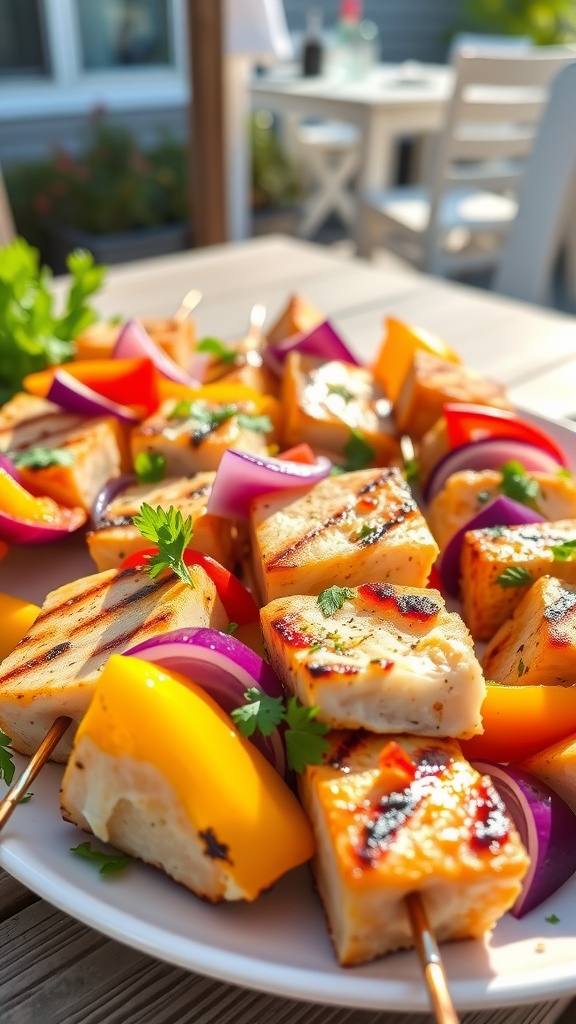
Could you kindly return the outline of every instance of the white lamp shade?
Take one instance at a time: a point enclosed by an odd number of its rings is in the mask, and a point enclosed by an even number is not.
[[[266,62],[272,59],[281,60],[291,59],[293,52],[282,0],[225,0],[224,8],[225,14],[225,29],[226,53],[230,55],[242,55]]]

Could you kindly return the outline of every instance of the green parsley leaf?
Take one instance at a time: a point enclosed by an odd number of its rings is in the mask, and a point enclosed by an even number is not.
[[[351,428],[349,440],[342,450],[346,460],[343,472],[350,472],[366,468],[374,462],[376,455],[376,451],[368,442],[357,428]]]
[[[267,415],[253,415],[240,412],[236,418],[238,426],[245,429],[260,433],[268,433],[273,431],[273,424],[271,418]]]
[[[478,492],[477,497],[478,504],[481,506],[485,505],[490,499],[490,492],[487,490],[482,490]]]
[[[186,419],[190,417],[193,404],[190,400],[179,400],[172,409],[167,418],[171,420],[174,419]]]
[[[237,631],[238,627],[238,623],[236,622],[230,622],[227,627],[226,632],[228,635],[232,635]]]
[[[231,711],[231,716],[242,736],[249,737],[258,729],[265,736],[269,736],[285,717],[285,712],[282,697],[272,697],[255,687],[251,687],[245,692],[244,697],[247,703]]]
[[[573,479],[573,474],[567,467],[562,467],[557,471],[556,476],[560,478],[566,478]]]
[[[311,645],[309,649],[309,653],[315,653],[319,650],[321,650],[324,646],[325,645],[321,642],[316,642]]]
[[[133,523],[145,539],[149,540],[159,548],[158,554],[150,558],[146,568],[153,580],[165,569],[170,569],[185,583],[192,587],[194,586],[187,566],[184,561],[183,555],[191,540],[193,533],[193,524],[190,516],[184,521],[181,511],[171,506],[166,510],[158,506],[155,510],[145,502],[141,507],[140,513],[133,518]]]
[[[13,760],[13,754],[10,748],[12,741],[7,735],[0,731],[0,779],[4,779],[8,787],[11,783],[15,772],[15,766]]]
[[[500,488],[506,496],[525,505],[534,506],[541,494],[538,482],[527,474],[523,465],[514,459],[504,464],[501,469],[502,477]]]
[[[530,573],[523,566],[508,566],[497,578],[497,582],[501,587],[506,588],[524,587],[532,583],[533,579]]]
[[[568,561],[573,560],[576,556],[576,539],[571,540],[564,540],[560,544],[550,547],[555,561]]]
[[[27,803],[33,798],[34,794],[33,792],[28,792],[20,799],[19,804],[23,804]]]
[[[560,923],[560,918],[554,913],[545,918],[545,922],[552,924],[556,924]]]
[[[522,658],[521,658],[518,664],[518,677],[521,677],[527,670]]]
[[[419,462],[414,458],[406,460],[404,467],[404,471],[407,482],[410,483],[418,480],[420,472]]]
[[[191,419],[195,425],[195,429],[207,436],[215,430],[223,423],[238,413],[238,406],[234,404],[226,404],[219,406],[211,407],[203,400],[188,401],[183,400],[177,403],[172,411],[168,416],[168,419]]]
[[[358,542],[363,542],[365,546],[375,542],[379,539],[382,533],[382,527],[378,524],[370,526],[368,523],[363,523],[357,536],[349,538]]]
[[[142,483],[154,483],[162,481],[166,475],[166,458],[161,452],[153,451],[141,451],[136,456],[134,463],[134,469],[139,482]]]
[[[320,592],[317,602],[324,616],[329,617],[342,607],[345,601],[356,597],[356,590],[346,587],[341,587],[334,585]]]
[[[118,853],[109,854],[97,850],[93,850],[90,842],[84,842],[69,850],[78,856],[91,861],[99,865],[99,873],[103,875],[109,875],[114,874],[124,869],[131,863],[132,859],[129,855]]]
[[[343,641],[340,635],[336,632],[332,633],[327,633],[327,639],[331,640],[334,646],[334,649],[337,653],[344,654],[346,653],[346,649]]]
[[[347,404],[352,401],[357,400],[358,396],[344,385],[340,384],[335,384],[327,383],[327,389],[330,395],[335,395],[341,397],[346,405]]]
[[[196,351],[212,355],[217,359],[226,363],[233,363],[238,354],[237,351],[228,346],[218,338],[212,337],[205,337],[199,341],[196,347]]]
[[[53,466],[71,466],[74,462],[74,454],[66,449],[35,447],[23,452],[16,453],[8,452],[9,457],[14,464],[20,468],[41,469]]]
[[[316,720],[318,707],[304,707],[295,697],[291,697],[288,702],[285,719],[288,727],[285,733],[287,760],[289,768],[297,772],[303,771],[307,764],[317,764],[321,763],[323,755],[329,748],[329,744],[325,737],[330,728],[325,724]]]

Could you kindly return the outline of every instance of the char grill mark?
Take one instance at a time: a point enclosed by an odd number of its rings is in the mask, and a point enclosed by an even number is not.
[[[110,516],[105,515],[103,519],[99,523],[97,528],[99,532],[103,530],[114,528],[128,527],[133,525],[133,516],[127,515]]]
[[[551,623],[556,623],[563,619],[573,610],[576,605],[576,593],[565,591],[557,601],[545,608],[543,615],[546,620]]]
[[[375,479],[364,485],[356,491],[353,499],[347,502],[343,508],[304,534],[282,551],[275,554],[266,567],[272,570],[288,557],[296,552],[311,540],[313,540],[330,527],[336,525],[344,520],[354,506],[355,502],[380,487],[396,472],[391,469],[387,469]]]
[[[321,677],[333,675],[344,675],[349,676],[358,674],[360,671],[359,667],[351,664],[336,664],[315,663],[305,666],[312,677]]]
[[[296,649],[311,648],[319,639],[304,632],[298,628],[296,617],[290,613],[272,621],[271,625],[280,636],[285,644]]]
[[[104,654],[113,652],[119,648],[127,649],[138,637],[143,632],[147,634],[156,632],[161,633],[170,619],[170,612],[164,612],[151,619],[147,619],[145,622],[137,623],[134,628],[112,638],[105,643],[94,649],[91,656],[97,658]]]
[[[173,576],[163,580],[158,580],[150,583],[109,606],[97,607],[94,614],[76,625],[66,628],[70,640],[67,647],[63,644],[58,645],[58,657],[65,650],[69,650],[78,634],[87,633],[99,623],[103,632],[107,620],[112,620],[124,609],[174,584]],[[34,631],[32,638],[24,638],[18,647],[24,658],[26,654],[26,648],[31,644],[36,647],[41,641],[50,642],[50,629],[45,630],[44,634],[40,631],[42,627],[49,626],[53,617],[59,614],[66,614],[65,610],[82,601],[86,601],[109,589],[109,584],[105,581],[69,600],[62,602],[39,616],[34,626],[41,628]],[[1,676],[0,685],[18,678],[44,662],[47,656],[46,652],[15,667],[9,672]],[[140,570],[125,570],[132,574]],[[49,653],[57,648],[49,648]],[[139,623],[135,630],[141,628]],[[118,578],[123,577],[123,572]]]
[[[504,803],[490,782],[488,778],[481,778],[476,786],[470,809],[470,846],[476,850],[489,850],[494,852],[508,840],[509,830],[509,824]]]
[[[403,617],[412,618],[421,622],[427,621],[431,618],[438,615],[441,610],[440,606],[429,596],[416,594],[398,594],[392,585],[375,583],[362,585],[358,591],[361,596],[382,604],[392,604]]]
[[[417,512],[417,507],[415,502],[407,500],[400,505],[394,512],[389,520],[373,528],[368,536],[359,539],[358,545],[361,549],[372,545],[380,540],[390,530],[406,521],[406,519]]]

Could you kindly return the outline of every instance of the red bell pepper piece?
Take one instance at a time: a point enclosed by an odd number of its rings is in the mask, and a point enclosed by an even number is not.
[[[315,465],[316,461],[314,454],[310,446],[306,443],[300,443],[279,454],[278,459],[285,461],[290,461],[310,465]]]
[[[457,448],[463,445],[485,439],[502,438],[527,442],[548,453],[564,468],[568,465],[566,456],[553,438],[539,428],[511,412],[468,403],[446,403],[443,408],[443,413],[446,420],[448,438],[451,448]]]
[[[160,402],[160,395],[157,369],[148,358],[132,359],[88,360],[64,364],[63,369],[72,376],[101,396],[119,404],[135,407],[147,416],[156,410]],[[26,376],[24,386],[28,392],[44,398],[48,393],[57,367]]]

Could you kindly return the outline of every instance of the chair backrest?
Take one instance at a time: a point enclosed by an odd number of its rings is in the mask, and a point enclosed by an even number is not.
[[[511,227],[494,283],[494,290],[516,298],[539,303],[546,299],[555,261],[574,207],[576,176],[576,62],[561,71],[554,83],[519,194],[519,212]]]
[[[463,49],[472,47],[479,52],[504,53],[516,52],[532,47],[533,43],[530,37],[463,32],[455,35],[452,40],[449,48],[447,58],[449,63],[453,63],[457,54]]]

